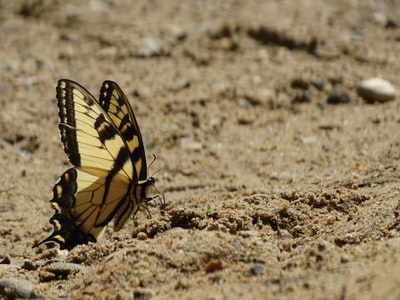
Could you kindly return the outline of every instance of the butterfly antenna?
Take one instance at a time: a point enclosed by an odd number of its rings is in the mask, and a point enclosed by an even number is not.
[[[153,152],[153,158],[148,167],[148,173],[150,173],[149,171],[151,167],[156,160],[157,158],[155,154]],[[160,173],[160,169],[157,170],[153,173],[152,173],[151,177],[155,177],[153,176],[158,173],[159,171]]]
[[[148,167],[148,171],[150,169],[153,164],[156,160],[157,158],[155,154],[153,152],[153,158]]]

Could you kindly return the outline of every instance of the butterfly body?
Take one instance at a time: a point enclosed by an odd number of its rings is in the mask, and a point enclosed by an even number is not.
[[[74,81],[63,79],[58,82],[56,93],[60,122],[59,127],[62,143],[70,161],[75,167],[64,172],[53,188],[53,197],[50,201],[55,213],[49,222],[55,227],[53,233],[35,246],[48,242],[55,242],[59,244],[61,249],[71,249],[77,245],[96,241],[102,233],[109,222],[114,218],[114,230],[119,230],[130,216],[136,214],[142,204],[147,200],[152,199],[147,196],[154,185],[154,179],[147,176],[147,166],[142,137],[135,117],[127,98],[117,84],[111,81],[105,81],[102,85],[98,102],[85,88]]]

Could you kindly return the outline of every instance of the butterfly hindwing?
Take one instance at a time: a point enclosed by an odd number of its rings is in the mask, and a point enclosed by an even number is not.
[[[154,182],[153,178],[147,178],[146,161],[142,139],[138,125],[127,98],[117,84],[111,81],[104,81],[100,94],[99,102],[85,89],[76,82],[64,79],[59,81],[56,89],[60,122],[59,126],[62,143],[70,161],[75,167],[65,171],[53,189],[53,197],[50,201],[55,212],[50,222],[54,227],[54,232],[46,239],[36,245],[51,241],[59,243],[61,249],[71,249],[77,245],[90,242],[95,242],[111,219],[115,218],[114,230],[119,230],[132,213],[136,213],[146,196],[146,191]]]
[[[71,210],[75,207],[76,203],[75,195],[78,189],[77,180],[77,172],[75,168],[73,168],[66,171],[59,179],[53,189],[53,198],[51,202],[55,212],[54,216],[50,219],[50,223],[54,226],[54,232],[47,238],[35,246],[50,241],[59,243],[61,249],[70,249],[79,244],[85,244],[90,241],[95,242],[96,240],[95,236],[100,235],[100,232],[93,232],[87,231],[85,232],[79,228],[79,222],[78,224]]]

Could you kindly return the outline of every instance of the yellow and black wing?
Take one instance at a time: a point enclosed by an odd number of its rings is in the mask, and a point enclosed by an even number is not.
[[[62,143],[70,161],[75,167],[68,170],[62,175],[53,189],[53,197],[50,201],[55,212],[50,222],[54,227],[54,232],[47,238],[34,246],[47,242],[58,242],[61,249],[70,249],[81,243],[95,242],[111,219],[115,218],[114,230],[119,230],[131,214],[137,212],[141,204],[146,198],[146,193],[154,182],[154,178],[147,178],[146,160],[142,138],[134,114],[126,97],[117,84],[111,81],[104,81],[98,101],[84,88],[74,81],[63,79],[58,82],[56,92],[60,122],[59,127]]]
[[[147,180],[147,169],[144,146],[139,127],[132,109],[126,97],[118,85],[112,81],[105,81],[102,86],[100,91],[99,102],[101,106],[108,114],[114,125],[120,133],[130,153],[130,156],[135,168],[136,175],[139,181]]]

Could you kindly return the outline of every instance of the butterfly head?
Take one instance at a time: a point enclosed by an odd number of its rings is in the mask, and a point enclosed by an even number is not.
[[[155,181],[154,177],[150,177],[145,181],[144,186],[144,188],[146,197],[147,199],[147,195],[150,195],[151,191],[154,187],[155,183]]]
[[[153,201],[159,201],[160,207],[163,211],[165,208],[165,197],[163,193],[159,191],[157,187],[155,185],[155,179],[154,177],[150,177],[142,184],[144,193],[143,198],[145,203],[147,203]],[[156,194],[154,194],[154,189],[156,192]]]

